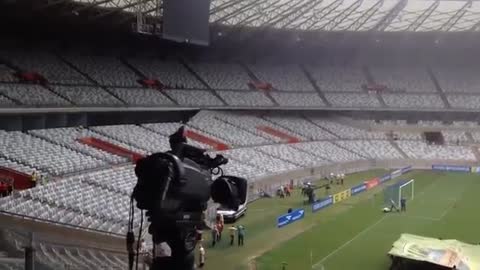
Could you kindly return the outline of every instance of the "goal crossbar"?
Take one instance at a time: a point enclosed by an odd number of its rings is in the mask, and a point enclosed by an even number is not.
[[[414,179],[412,179],[399,186],[399,198],[398,205],[400,205],[400,201],[402,198],[402,192],[403,188],[408,187],[406,186],[411,185],[411,200],[415,199],[414,198]]]

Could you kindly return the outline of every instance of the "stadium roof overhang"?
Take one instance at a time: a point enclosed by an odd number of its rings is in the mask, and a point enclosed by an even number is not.
[[[341,32],[349,31],[362,32],[369,31],[402,32],[443,32],[480,31],[480,1],[466,0],[211,0],[210,21],[212,25],[219,26],[297,30],[308,32],[324,32],[328,31]],[[154,19],[161,23],[163,8],[163,0],[45,0],[41,1],[23,0],[11,0],[6,2],[15,5],[24,5],[24,10],[32,6],[35,13],[44,12],[52,12],[64,17],[78,17],[87,21],[107,21],[118,24],[133,23],[140,19]]]

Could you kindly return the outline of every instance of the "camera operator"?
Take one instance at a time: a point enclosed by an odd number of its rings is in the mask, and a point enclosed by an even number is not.
[[[135,171],[138,181],[132,194],[131,211],[129,231],[127,235],[127,245],[129,253],[129,268],[133,269],[133,250],[131,246],[133,242],[133,200],[137,201],[137,207],[146,211],[146,215],[151,223],[149,229],[154,245],[164,242],[171,248],[171,257],[153,257],[152,270],[161,269],[190,270],[194,269],[194,253],[198,240],[198,231],[206,227],[204,213],[211,198],[215,202],[227,206],[236,211],[240,205],[245,203],[247,194],[247,181],[240,177],[224,175],[220,166],[227,164],[228,160],[220,154],[212,158],[206,154],[206,150],[187,144],[185,129],[182,125],[169,139],[171,151],[163,153],[156,153],[141,159],[137,163]],[[220,175],[214,180],[212,179],[215,172]]]

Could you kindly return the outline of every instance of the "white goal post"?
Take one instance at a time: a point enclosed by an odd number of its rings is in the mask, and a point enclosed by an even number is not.
[[[413,200],[414,198],[414,185],[415,181],[416,180],[412,179],[408,181],[401,185],[400,185],[399,189],[399,193],[398,204],[396,204],[400,206],[400,201],[403,197],[404,196],[410,192],[409,197],[405,199]]]

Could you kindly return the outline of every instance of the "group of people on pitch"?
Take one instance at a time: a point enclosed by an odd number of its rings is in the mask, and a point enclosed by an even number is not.
[[[394,210],[398,212],[406,212],[406,199],[402,197],[400,200],[400,209],[398,209],[398,208],[393,200],[391,200],[391,205],[390,207],[386,207],[382,210],[385,212],[393,212]]]
[[[222,233],[225,225],[223,215],[219,214],[218,216],[217,214],[216,222],[212,229],[212,247],[213,247],[220,241],[222,237]],[[235,226],[233,225],[229,227],[230,245],[233,246],[235,241],[235,236],[237,236],[238,242],[238,246],[243,246],[244,242],[245,232],[245,228],[243,225],[239,225]]]

